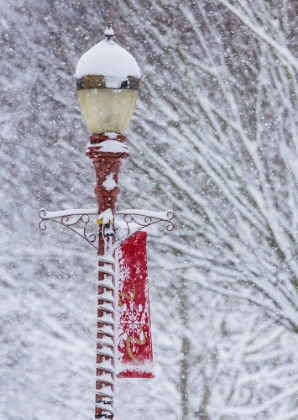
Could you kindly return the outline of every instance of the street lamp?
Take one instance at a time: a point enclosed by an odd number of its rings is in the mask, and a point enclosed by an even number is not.
[[[93,162],[96,174],[95,194],[98,205],[96,209],[85,209],[50,212],[40,209],[40,229],[46,230],[46,221],[51,220],[70,229],[86,240],[97,250],[98,260],[97,309],[96,364],[95,419],[114,417],[113,401],[114,403],[115,329],[115,249],[130,236],[143,228],[161,221],[168,221],[167,230],[173,230],[172,219],[174,215],[171,211],[161,212],[134,209],[115,211],[115,206],[120,190],[118,186],[118,177],[121,163],[129,154],[128,149],[124,144],[125,138],[124,133],[130,122],[135,106],[138,94],[140,75],[140,70],[133,56],[112,40],[114,33],[110,24],[105,32],[105,39],[86,52],[79,61],[76,70],[77,93],[82,114],[91,133],[86,154]],[[93,215],[100,229],[97,233],[88,233],[89,223]],[[119,233],[119,221],[116,229],[115,215],[123,220],[126,227],[123,234]]]
[[[134,58],[112,40],[114,33],[110,25],[105,32],[105,39],[86,52],[79,61],[76,70],[77,90],[80,107],[88,128],[92,132],[86,155],[92,159],[96,173],[97,184],[95,188],[95,193],[98,204],[98,213],[102,215],[98,220],[100,230],[98,252],[98,290],[96,367],[95,418],[112,418],[114,413],[113,406],[114,380],[115,326],[115,297],[114,244],[115,240],[113,226],[116,200],[120,190],[118,186],[118,176],[122,160],[128,156],[128,150],[122,143],[125,139],[124,133],[131,119],[137,99],[140,75],[140,70]]]

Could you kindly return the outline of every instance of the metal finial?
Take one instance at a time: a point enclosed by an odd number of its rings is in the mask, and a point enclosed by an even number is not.
[[[107,40],[109,40],[114,36],[114,32],[112,26],[110,21],[104,33],[104,37],[105,36]]]

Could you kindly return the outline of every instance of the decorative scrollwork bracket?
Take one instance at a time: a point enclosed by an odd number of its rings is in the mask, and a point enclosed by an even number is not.
[[[138,209],[129,209],[125,210],[118,211],[114,214],[117,216],[117,220],[115,222],[115,227],[116,237],[120,242],[124,242],[127,238],[131,236],[138,231],[154,224],[161,222],[167,222],[166,229],[171,232],[174,228],[174,224],[172,222],[173,217],[174,219],[174,214],[172,210],[169,210],[165,212],[157,212]],[[122,218],[122,220],[118,219]]]
[[[53,221],[69,229],[77,234],[85,240],[97,250],[97,245],[98,233],[88,232],[91,223],[91,219],[94,219],[94,226],[102,218],[96,209],[81,209],[49,212],[42,208],[39,213],[40,218],[39,227],[42,230],[47,230],[46,221]],[[138,231],[159,222],[167,222],[166,229],[171,232],[174,228],[172,221],[174,215],[173,211],[169,210],[165,212],[156,212],[138,209],[129,209],[115,212],[116,221],[114,220],[113,228],[117,245],[123,242],[129,237]],[[109,232],[111,227],[109,223]]]
[[[87,241],[91,245],[97,250],[96,238],[97,240],[97,234],[90,232],[92,233],[86,232],[92,216],[96,216],[98,214],[97,209],[82,209],[61,211],[51,212],[46,211],[45,209],[41,209],[39,213],[40,218],[39,227],[42,231],[47,229],[46,222],[48,221],[52,221],[61,225],[71,230]]]

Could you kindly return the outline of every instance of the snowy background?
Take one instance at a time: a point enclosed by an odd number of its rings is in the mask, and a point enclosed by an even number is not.
[[[38,229],[38,211],[42,206],[49,210],[94,207],[94,172],[91,162],[84,156],[88,133],[79,111],[75,88],[74,69],[82,54],[102,39],[106,22],[112,21],[118,43],[134,55],[142,71],[140,98],[127,135],[131,155],[122,168],[120,179],[122,192],[117,208],[141,208],[160,211],[172,208],[176,213],[175,230],[170,234],[161,226],[150,231],[148,247],[152,321],[156,379],[140,380],[118,379],[116,385],[116,420],[142,419],[191,420],[245,420],[256,419],[293,420],[298,418],[298,231],[298,120],[298,41],[297,36],[298,10],[296,0],[184,0],[120,0],[108,1],[0,0],[1,87],[0,220],[0,419],[7,420],[93,419],[96,255],[84,241],[51,224],[45,234]]]

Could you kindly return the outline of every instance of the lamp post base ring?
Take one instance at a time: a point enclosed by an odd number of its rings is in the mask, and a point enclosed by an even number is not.
[[[116,140],[120,142],[124,142],[126,140],[126,136],[123,135],[118,133],[94,133],[96,134],[92,134],[89,138],[89,140],[91,144],[95,144],[100,143],[106,140]]]

